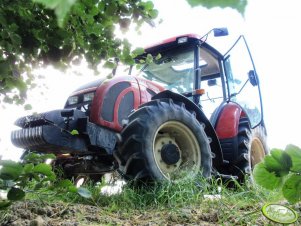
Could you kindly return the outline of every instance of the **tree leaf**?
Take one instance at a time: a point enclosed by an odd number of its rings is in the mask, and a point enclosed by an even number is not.
[[[154,10],[149,11],[149,16],[150,14],[151,18],[155,19],[158,15],[159,13],[159,11],[154,9]]]
[[[152,1],[148,1],[143,4],[143,5],[146,10],[152,10],[154,7],[154,5]]]
[[[32,105],[28,104],[27,103],[24,107],[24,109],[25,111],[32,110]]]
[[[151,54],[147,54],[146,61],[147,64],[149,64],[153,62],[153,58]]]
[[[87,189],[83,187],[79,187],[77,190],[77,193],[81,196],[85,198],[91,198],[92,197],[92,193]]]
[[[285,181],[282,190],[284,196],[289,202],[294,203],[301,201],[301,175],[293,174]]]
[[[33,172],[41,174],[47,176],[50,180],[54,180],[55,179],[55,175],[53,171],[52,172],[52,167],[49,165],[45,163],[41,163],[37,165],[33,168]]]
[[[56,159],[56,156],[53,154],[44,154],[40,156],[43,161],[44,159],[44,161],[48,159],[54,159],[52,160]]]
[[[160,53],[156,55],[158,56],[155,57],[155,60],[158,60],[162,58],[162,55]]]
[[[43,4],[44,6],[51,9],[55,9],[60,3],[61,0],[31,0],[34,2]]]
[[[126,63],[133,64],[134,62],[130,55],[129,43],[115,36],[114,31],[122,18],[121,22],[124,28],[129,27],[129,22],[139,24],[147,22],[158,13],[153,7],[152,1],[137,0],[137,1],[124,0],[112,1],[87,1],[65,0],[31,0],[29,1],[10,1],[9,4],[0,4],[0,20],[3,28],[1,32],[0,67],[0,78],[3,96],[7,102],[15,104],[24,104],[27,90],[35,82],[30,79],[26,84],[24,81],[25,77],[36,78],[31,73],[32,69],[39,65],[41,66],[51,64],[57,68],[71,64],[75,59],[84,58],[88,61],[89,66],[96,71],[98,66],[102,60],[106,61],[116,57],[120,59],[122,63]],[[63,26],[63,22],[68,22],[68,26],[63,29],[57,26]],[[7,94],[17,94],[17,98],[8,98],[12,96]],[[19,76],[26,72],[27,76]],[[4,16],[9,14],[9,20]],[[5,53],[10,53],[7,58]],[[73,15],[68,17],[68,14]]]
[[[23,170],[23,169],[22,165],[11,160],[0,160],[0,165],[2,165],[2,167],[0,170],[0,178],[4,180],[15,180],[22,174]]]
[[[103,67],[111,69],[114,69],[116,66],[116,64],[112,62],[108,61],[106,61],[104,65],[103,66]]]
[[[256,183],[265,188],[272,190],[280,187],[282,183],[282,179],[281,177],[277,177],[274,172],[269,172],[266,168],[265,164],[262,162],[258,164],[256,164],[253,173],[254,180],[255,178]]]
[[[44,183],[43,182],[39,182],[35,184],[34,189],[36,191],[44,187]]]
[[[23,199],[25,196],[25,192],[21,189],[13,187],[8,191],[7,196],[8,200],[15,201],[17,201]]]
[[[245,9],[247,5],[247,0],[213,0],[186,0],[192,7],[201,6],[202,6],[209,9],[216,7],[224,8],[229,7],[236,10],[241,14],[244,15]]]
[[[79,135],[79,134],[78,130],[72,130],[71,133],[71,135]]]
[[[291,157],[292,161],[292,165],[291,170],[297,172],[301,173],[301,149],[298,147],[294,145],[291,144],[287,146],[285,152]]]
[[[132,56],[135,57],[140,55],[144,53],[145,52],[144,48],[140,48],[142,47],[138,48],[137,48],[132,51]]]
[[[25,154],[24,158],[25,162],[32,163],[37,164],[35,163],[40,163],[41,161],[41,156],[40,154],[29,152],[31,153],[25,153]]]
[[[68,188],[69,186],[73,186],[73,184],[70,180],[66,179],[59,181],[58,185],[56,186],[63,188]]]
[[[264,158],[264,162],[266,169],[270,172],[276,172],[274,173],[278,176],[284,176],[288,174],[290,169],[292,165],[292,161],[290,157],[287,153],[282,150],[277,149],[273,149],[272,151],[271,149],[271,155],[269,155]]]
[[[0,210],[6,209],[7,207],[11,205],[11,202],[9,201],[4,200],[0,200]]]
[[[33,171],[34,165],[33,163],[28,163],[30,164],[25,164],[24,169],[24,173],[31,173]]]
[[[77,1],[75,0],[60,0],[60,4],[55,8],[55,13],[57,17],[59,27],[63,27],[65,17],[66,17],[74,3]]]
[[[72,6],[75,4],[76,0],[32,0],[35,2],[43,4],[46,8],[49,8],[54,10],[57,17],[58,26],[63,27],[63,25],[64,19],[69,12]]]
[[[76,187],[69,179],[65,179],[60,181],[59,182],[57,185],[58,188],[63,188],[67,189],[67,191],[74,193],[78,192],[77,191],[77,188]]]
[[[73,193],[77,193],[78,192],[78,188],[74,185],[72,185],[68,187],[68,191]]]

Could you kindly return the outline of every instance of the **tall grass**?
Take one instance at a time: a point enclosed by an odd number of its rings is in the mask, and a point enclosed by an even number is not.
[[[175,183],[169,182],[163,182],[150,185],[131,186],[130,184],[124,186],[122,192],[119,194],[109,196],[101,194],[101,189],[105,184],[104,182],[99,184],[89,183],[85,185],[92,193],[92,199],[85,199],[75,194],[61,194],[48,191],[48,195],[43,198],[44,202],[53,202],[59,199],[69,203],[83,203],[97,206],[108,214],[120,213],[125,214],[130,214],[140,212],[153,214],[153,212],[163,212],[183,215],[182,211],[187,210],[191,213],[193,212],[200,219],[222,225],[265,225],[270,224],[268,220],[263,217],[260,211],[265,202],[278,202],[282,200],[282,196],[277,192],[272,192],[248,183],[241,185],[236,182],[231,181],[226,183],[219,179],[206,179],[199,177],[193,179],[189,179]]]

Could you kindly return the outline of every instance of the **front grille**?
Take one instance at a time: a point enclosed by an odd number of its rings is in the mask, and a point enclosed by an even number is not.
[[[38,126],[38,127],[29,128],[13,131],[11,134],[11,140],[14,145],[21,148],[25,148],[37,146],[41,145],[46,144],[45,140],[43,138],[43,128],[42,126]]]

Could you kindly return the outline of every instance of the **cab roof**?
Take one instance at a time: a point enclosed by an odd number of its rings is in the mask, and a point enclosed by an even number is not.
[[[163,51],[170,48],[177,47],[177,46],[185,44],[196,45],[200,44],[211,51],[212,52],[219,56],[224,56],[219,51],[207,43],[205,39],[201,36],[197,34],[191,33],[187,34],[184,34],[172,37],[161,41],[151,45],[145,47],[145,54],[150,53]],[[185,42],[180,43],[179,40],[183,39],[187,36],[187,41]]]

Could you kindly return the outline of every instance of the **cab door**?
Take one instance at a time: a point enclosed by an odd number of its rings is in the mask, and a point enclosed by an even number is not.
[[[223,64],[224,64],[227,85],[228,93],[228,100],[235,103],[239,104],[247,115],[250,121],[252,129],[262,122],[263,115],[262,110],[262,104],[260,91],[259,82],[254,63],[249,49],[244,36],[240,36],[234,44],[230,49],[224,56]]]

